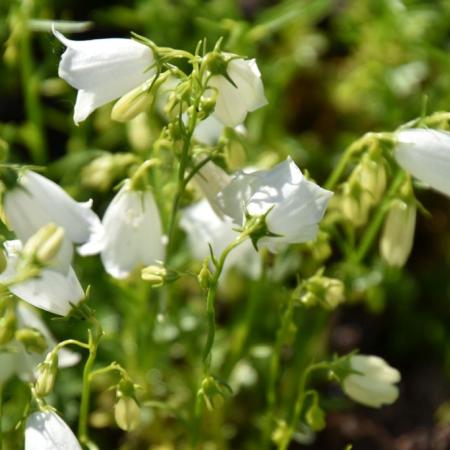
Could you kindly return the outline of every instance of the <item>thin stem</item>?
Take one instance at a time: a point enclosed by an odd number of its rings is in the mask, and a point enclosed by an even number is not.
[[[297,398],[294,409],[294,412],[292,416],[287,430],[282,441],[278,444],[278,450],[286,450],[289,445],[296,426],[301,416],[303,409],[305,400],[307,396],[306,385],[308,378],[311,374],[314,371],[322,369],[325,369],[329,367],[327,363],[318,363],[309,366],[304,372],[300,380],[299,388]]]
[[[215,302],[217,294],[218,283],[227,257],[231,251],[247,239],[252,230],[242,232],[239,237],[225,248],[216,264],[216,269],[210,282],[207,297],[207,315],[208,329],[207,340],[204,348],[202,357],[205,368],[205,372],[208,373],[209,371],[211,351],[215,340]]]
[[[111,372],[115,371],[122,375],[127,375],[127,373],[123,367],[121,366],[116,362],[112,362],[111,364],[105,367],[92,371],[89,376],[90,382],[95,377],[101,375]]]
[[[281,321],[281,325],[278,332],[275,345],[270,362],[270,367],[268,387],[266,395],[267,403],[267,421],[264,436],[264,447],[268,448],[270,443],[270,437],[272,429],[272,422],[274,414],[274,410],[276,401],[276,385],[278,378],[282,348],[292,320],[294,308],[294,296],[290,295],[288,299],[287,307],[284,311]]]
[[[31,47],[30,31],[28,26],[28,22],[31,12],[32,2],[23,2],[22,14],[23,26],[20,43],[21,50],[20,53],[21,72],[23,92],[25,100],[25,106],[28,123],[28,127],[32,130],[32,137],[28,141],[29,148],[34,162],[38,164],[44,163],[46,159],[46,148],[43,121],[42,113],[38,93],[38,83],[39,83],[33,63]]]
[[[95,320],[95,334],[89,329],[89,355],[84,367],[82,382],[82,390],[78,428],[78,436],[81,442],[85,443],[89,442],[87,427],[88,421],[90,397],[90,375],[96,358],[98,346],[103,334],[100,324]]]
[[[0,383],[0,450],[4,449],[3,448],[3,429],[2,425],[3,411],[3,383]]]
[[[405,171],[400,170],[395,177],[384,199],[378,206],[370,224],[366,229],[357,249],[352,258],[353,263],[358,263],[362,261],[371,247],[383,222],[383,220],[387,212],[389,203],[395,195],[405,179]]]

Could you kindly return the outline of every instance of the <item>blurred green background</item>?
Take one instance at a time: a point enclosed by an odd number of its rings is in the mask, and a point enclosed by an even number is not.
[[[208,0],[84,0],[0,1],[0,35],[3,57],[0,67],[0,137],[9,144],[9,161],[49,166],[47,173],[78,199],[94,198],[97,211],[102,214],[113,193],[93,188],[81,169],[102,152],[145,152],[162,123],[160,117],[149,117],[149,125],[142,131],[111,122],[107,106],[76,128],[71,118],[76,91],[57,78],[57,65],[63,49],[51,33],[31,30],[28,19],[93,21],[88,31],[70,38],[128,37],[131,30],[148,37],[160,45],[193,51],[199,39],[206,37],[210,46],[223,35],[226,50],[257,59],[270,105],[249,116],[245,156],[238,154],[242,163],[272,164],[290,155],[320,183],[329,175],[344,147],[368,131],[390,131],[423,114],[450,109],[450,1],[379,0]],[[399,450],[450,449],[450,386],[450,199],[424,189],[416,195],[432,215],[418,217],[414,251],[404,271],[385,268],[376,252],[346,277],[350,293],[348,303],[331,315],[317,310],[297,311],[298,338],[283,353],[282,395],[295,383],[297,370],[311,354],[343,353],[354,349],[379,355],[402,371],[401,396],[396,404],[378,411],[357,407],[344,399],[336,386],[319,382],[328,412],[328,426],[309,448],[335,450],[353,441],[355,450],[388,449]],[[150,405],[144,409],[144,427],[128,436],[114,428],[111,416],[112,396],[103,390],[108,380],[100,381],[93,399],[93,438],[104,448],[172,450],[183,447],[186,442],[186,419],[199,378],[198,344],[205,332],[203,300],[195,286],[183,281],[168,293],[151,291],[139,283],[131,286],[112,281],[103,273],[96,258],[89,258],[76,265],[84,286],[92,283],[92,303],[108,333],[99,355],[100,362],[120,361],[148,389]],[[283,286],[294,286],[294,272],[309,273],[295,249],[271,268],[281,273],[279,286],[264,281],[247,283],[239,273],[230,273],[231,281],[223,290],[218,308],[219,335],[217,353],[229,351],[228,336],[238,336],[243,316],[253,313],[257,318],[235,358],[255,372],[256,379],[244,375],[234,396],[208,418],[203,449],[258,449],[259,421],[263,409],[267,362],[259,353],[274,343]],[[72,425],[76,418],[81,368],[61,372],[53,401]],[[19,381],[13,379],[6,387],[5,424],[11,449],[18,442],[11,428],[28,396]],[[83,324],[47,320],[57,337],[86,336]],[[289,394],[282,397],[287,409],[291,408]],[[180,259],[186,258],[186,249],[180,243]],[[136,331],[135,324],[144,317],[146,322]],[[303,448],[300,443],[293,443],[291,448]]]

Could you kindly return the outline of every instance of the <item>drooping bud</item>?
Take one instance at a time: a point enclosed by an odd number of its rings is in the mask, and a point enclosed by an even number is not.
[[[49,264],[56,255],[60,249],[63,241],[65,232],[63,228],[58,226],[53,223],[50,223],[40,228],[33,236],[28,239],[23,249],[23,255],[25,258],[43,265]]]
[[[391,204],[382,233],[380,243],[380,253],[384,261],[391,266],[400,267],[404,266],[411,252],[413,245],[416,220],[416,207],[415,202],[411,199],[410,201],[406,200],[396,199]]]
[[[359,181],[362,187],[372,198],[374,204],[379,202],[385,190],[387,181],[386,170],[382,161],[376,161],[366,154],[363,158],[358,170],[358,175]]]
[[[14,309],[12,306],[8,306],[4,314],[0,319],[0,345],[4,345],[11,341],[15,335],[16,327],[16,317]]]
[[[200,393],[202,396],[206,406],[209,410],[213,409],[223,402],[225,398],[231,394],[232,390],[229,385],[218,380],[214,377],[209,375],[203,379],[201,386]]]
[[[326,426],[325,418],[325,414],[323,410],[322,410],[319,405],[317,392],[313,391],[314,395],[312,403],[307,411],[305,416],[306,422],[314,431],[319,431],[323,430]]]
[[[135,394],[135,386],[129,378],[122,378],[117,387],[117,401],[114,407],[114,414],[117,425],[124,431],[130,431],[136,428],[140,422],[140,408],[137,402]]]
[[[37,380],[35,384],[35,390],[36,394],[40,397],[44,397],[50,394],[53,389],[58,369],[58,353],[53,351],[48,354],[46,358],[38,367],[38,376]]]
[[[41,332],[36,329],[30,328],[23,328],[15,331],[15,339],[21,343],[25,348],[27,352],[32,353],[36,353],[40,354],[44,352],[47,348],[48,344],[45,338]]]
[[[126,122],[132,119],[141,113],[149,109],[153,102],[154,96],[150,89],[153,81],[153,78],[145,82],[141,85],[127,93],[118,100],[113,107],[111,113],[111,118],[116,121],[121,122]]]
[[[373,203],[371,195],[356,181],[351,180],[343,186],[342,207],[343,215],[356,227],[360,227],[367,223],[370,209]]]
[[[176,281],[179,277],[178,273],[163,266],[159,265],[151,265],[144,268],[141,272],[141,276],[143,280],[148,282],[152,287],[160,287],[166,284]]]
[[[136,429],[140,422],[140,409],[137,403],[133,398],[129,397],[121,397],[117,402],[114,407],[114,414],[115,420],[117,424],[122,430],[126,431],[130,431]]]

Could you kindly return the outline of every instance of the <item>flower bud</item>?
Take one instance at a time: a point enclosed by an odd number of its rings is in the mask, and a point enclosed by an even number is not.
[[[140,422],[140,409],[135,399],[131,397],[125,396],[121,396],[118,400],[114,407],[114,412],[115,420],[117,424],[122,430],[126,431],[130,431],[136,429]]]
[[[116,121],[121,122],[126,122],[132,119],[141,113],[149,109],[154,100],[154,96],[149,89],[153,80],[151,79],[121,97],[114,105],[111,112],[111,118]]]
[[[308,280],[305,285],[306,292],[300,299],[305,305],[312,305],[318,303],[327,309],[334,309],[341,303],[344,301],[345,288],[343,282],[334,278],[325,277],[321,275],[315,275]]]
[[[378,162],[370,158],[371,157],[366,154],[358,168],[358,179],[361,186],[372,198],[373,203],[375,204],[379,202],[386,188],[386,171],[382,161]]]
[[[38,375],[37,380],[35,384],[35,390],[36,394],[40,397],[44,397],[50,394],[53,388],[55,381],[58,369],[58,356],[57,352],[50,352],[47,356],[45,360],[38,367]]]
[[[23,328],[16,331],[15,335],[15,339],[21,343],[25,348],[27,352],[32,353],[36,353],[40,354],[44,352],[47,348],[48,344],[44,336],[41,332],[36,329],[30,328]]]
[[[305,418],[308,425],[315,431],[321,431],[326,427],[325,414],[318,404],[317,398],[314,401],[306,413]]]
[[[7,266],[7,259],[4,250],[0,248],[0,274],[4,272]]]
[[[34,235],[33,235],[28,239],[24,247],[23,252],[24,257],[43,265],[49,264],[56,255],[60,249],[64,238],[64,229],[52,223],[50,223],[40,228]]]
[[[209,288],[212,277],[212,275],[210,271],[208,266],[209,258],[205,258],[203,262],[202,267],[198,275],[198,280],[201,287],[205,290]]]
[[[358,182],[350,181],[344,185],[342,201],[342,210],[345,217],[356,227],[360,227],[367,223],[370,209],[373,203],[372,197]]]
[[[0,345],[4,345],[11,341],[15,335],[16,327],[16,316],[13,307],[8,307],[3,317],[0,318]]]
[[[349,360],[350,366],[354,373],[345,377],[342,382],[342,386],[345,393],[354,400],[367,406],[378,408],[385,404],[392,404],[397,398],[399,394],[398,388],[394,384],[400,381],[401,376],[399,372],[387,364],[383,359],[376,356],[368,355],[352,355]]]
[[[144,268],[141,272],[141,276],[143,280],[149,282],[152,287],[159,287],[172,282],[176,281],[179,277],[178,273],[174,271],[168,269],[163,266],[157,265],[151,265]]]
[[[396,199],[391,204],[382,233],[380,243],[380,252],[384,261],[391,266],[400,267],[404,266],[411,252],[413,246],[416,218],[416,205],[412,199],[408,201]]]

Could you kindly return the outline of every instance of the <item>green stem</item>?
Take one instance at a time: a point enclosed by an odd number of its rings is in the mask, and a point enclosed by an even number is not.
[[[301,414],[303,410],[305,400],[307,396],[306,388],[306,384],[309,377],[313,371],[328,368],[328,363],[318,363],[309,366],[304,372],[300,380],[299,388],[297,398],[292,416],[287,430],[282,441],[278,444],[278,450],[286,450],[289,445],[296,427],[296,425],[301,417]]]
[[[278,378],[282,348],[292,320],[294,309],[294,296],[290,295],[288,299],[287,307],[284,311],[281,321],[281,325],[278,332],[275,345],[270,362],[268,387],[266,395],[267,403],[267,420],[264,435],[264,447],[269,449],[270,443],[270,439],[272,428],[272,423],[274,416],[274,411],[276,400],[276,385]]]
[[[352,258],[352,262],[357,263],[362,261],[371,247],[383,222],[383,220],[387,212],[389,203],[395,195],[405,179],[405,171],[400,170],[395,177],[384,199],[378,206],[370,224],[366,229],[357,249]]]
[[[252,230],[250,229],[245,231],[234,241],[225,248],[216,264],[216,268],[213,276],[209,284],[209,287],[207,295],[207,315],[208,329],[207,340],[204,348],[202,357],[205,368],[205,372],[208,373],[209,371],[211,351],[214,344],[215,336],[215,302],[217,294],[218,283],[227,257],[231,251],[247,239]]]
[[[92,369],[96,358],[98,346],[103,334],[103,332],[99,323],[95,321],[95,336],[91,330],[89,330],[89,355],[84,367],[82,382],[82,390],[78,428],[78,435],[80,442],[87,444],[89,441],[88,432],[87,428],[89,411],[90,395],[90,381]]]
[[[33,66],[30,32],[28,26],[28,21],[31,14],[32,2],[23,2],[22,15],[22,28],[20,44],[20,56],[22,84],[28,126],[32,132],[32,136],[27,141],[33,160],[37,164],[43,164],[46,160],[46,146],[42,112],[38,92],[39,81],[36,70]]]
[[[3,411],[3,383],[0,383],[0,450],[4,449],[3,448],[3,429],[2,425]]]

